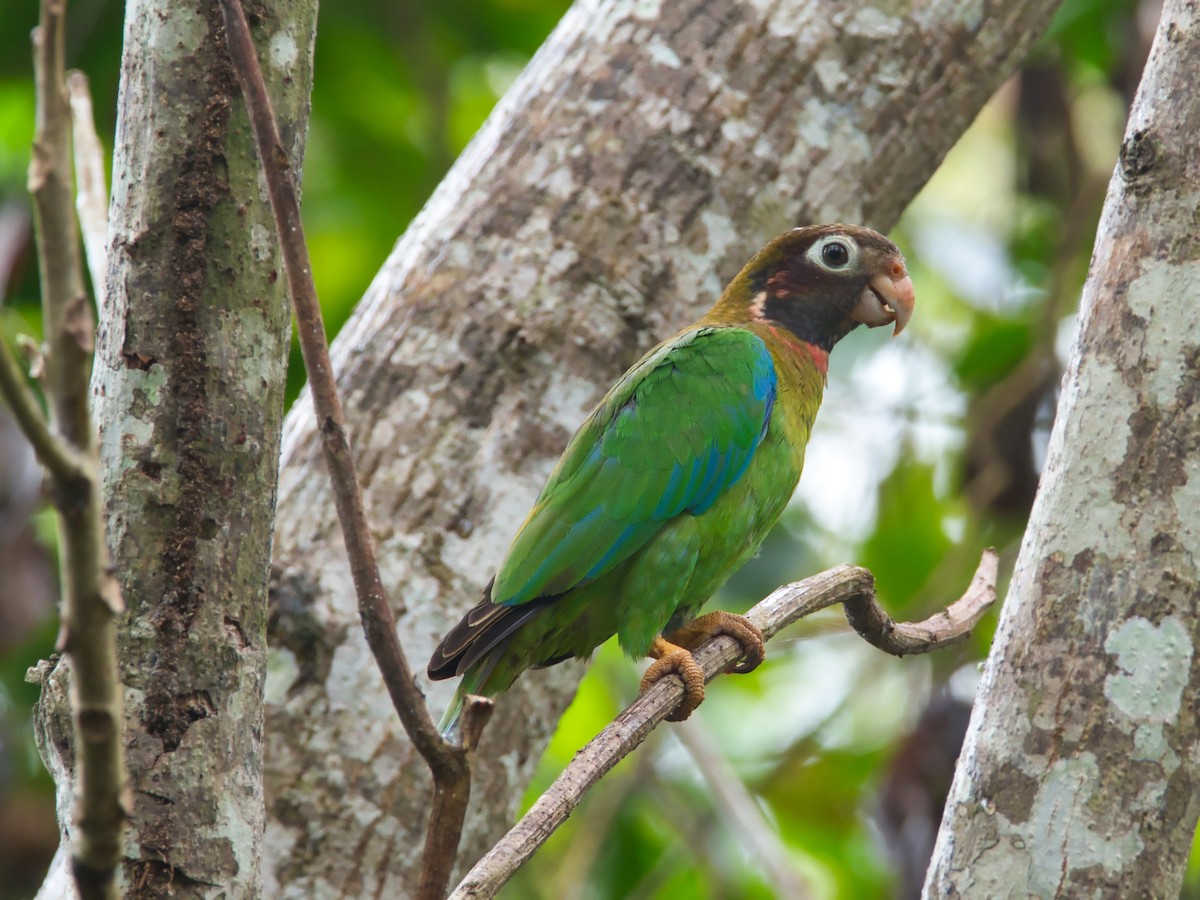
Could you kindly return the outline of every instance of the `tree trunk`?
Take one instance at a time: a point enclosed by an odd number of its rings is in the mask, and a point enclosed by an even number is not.
[[[131,783],[131,820],[126,833],[124,896],[255,897],[262,895],[261,853],[264,822],[262,693],[266,659],[266,596],[288,340],[288,306],[278,271],[276,239],[249,127],[229,58],[218,4],[133,0],[127,10],[111,209],[107,307],[101,311],[93,385],[107,504],[108,537],[128,611],[121,624],[120,665],[126,692],[126,750]],[[258,7],[256,33],[277,115],[292,159],[300,160],[306,135],[316,11],[313,3],[291,2]],[[39,715],[43,749],[62,794],[69,791],[69,762],[59,669],[46,683]],[[56,896],[56,868],[43,888],[43,896]]]
[[[1200,285],[1200,248],[1196,212],[1200,205],[1200,102],[1193,85],[1200,62],[1200,16],[1194,3],[1167,0],[1103,212],[1074,347],[1042,480],[943,820],[925,891],[937,897],[1177,896],[1200,810],[1200,603],[1200,346],[1193,332]]]
[[[1039,33],[1056,5],[1052,0],[986,5],[935,0],[912,4],[906,17],[893,17],[862,0],[837,5],[685,0],[675,3],[579,2],[565,18],[397,246],[335,345],[335,358],[387,585],[411,660],[424,662],[441,634],[474,602],[568,437],[606,385],[655,340],[690,320],[768,237],[802,222],[846,219],[888,228]],[[428,776],[400,729],[362,637],[310,406],[302,397],[285,429],[268,697],[268,893],[273,896],[398,895],[415,886],[429,789]],[[474,861],[510,820],[546,741],[583,670],[575,663],[525,676],[505,698],[485,734],[460,859]],[[431,703],[440,713],[453,686],[428,685]]]

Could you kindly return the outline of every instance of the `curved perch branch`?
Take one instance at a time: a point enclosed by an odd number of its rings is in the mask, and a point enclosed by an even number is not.
[[[842,602],[853,629],[875,647],[898,656],[927,652],[963,640],[996,599],[997,554],[991,549],[985,550],[975,576],[963,597],[947,608],[919,623],[895,623],[876,602],[873,575],[865,569],[845,564],[778,589],[750,610],[746,617],[761,629],[767,641],[789,625],[828,606]],[[624,757],[634,750],[680,701],[685,690],[677,677],[663,678],[626,708],[613,722],[583,748],[523,818],[471,869],[450,896],[450,900],[492,897],[567,818],[589,790]],[[709,681],[739,657],[741,649],[733,639],[719,635],[692,653]]]

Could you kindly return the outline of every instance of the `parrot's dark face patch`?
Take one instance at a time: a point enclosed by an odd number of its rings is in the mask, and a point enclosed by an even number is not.
[[[893,243],[877,233],[858,226],[836,225],[795,229],[779,237],[761,253],[749,275],[755,316],[781,325],[799,339],[826,352],[859,323],[874,327],[895,322],[897,334],[907,321],[913,307],[913,291],[902,254]]]

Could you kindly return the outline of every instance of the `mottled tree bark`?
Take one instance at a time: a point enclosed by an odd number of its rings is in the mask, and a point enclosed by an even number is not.
[[[800,222],[841,219],[888,227],[1046,24],[1054,0],[990,3],[925,0],[894,16],[863,0],[839,4],[694,0],[671,3],[582,1],[571,10],[405,235],[335,345],[335,356],[383,571],[410,658],[425,661],[437,639],[475,599],[570,434],[606,385],[655,340],[690,320],[768,237]],[[415,886],[430,780],[397,723],[362,637],[310,407],[302,397],[285,431],[268,699],[268,893],[274,896],[402,896]],[[509,822],[546,740],[583,669],[574,663],[526,676],[501,702],[481,748],[461,861],[477,859]],[[437,713],[446,705],[451,685],[427,687]]]
[[[253,897],[261,895],[261,853],[264,822],[262,694],[266,662],[266,588],[276,485],[288,333],[288,308],[277,273],[277,243],[249,127],[228,55],[219,6],[211,1],[135,0],[128,5],[109,229],[108,305],[101,312],[93,387],[100,436],[109,541],[128,610],[120,629],[120,661],[126,700],[126,748],[133,812],[125,840],[124,896]],[[257,6],[256,38],[288,149],[296,161],[302,157],[311,83],[315,3],[298,0]],[[48,675],[40,713],[43,750],[63,792],[70,777],[60,719],[61,671]],[[51,873],[42,895],[56,895],[56,872]]]
[[[925,892],[936,897],[1177,896],[1200,810],[1200,550],[1200,346],[1193,327],[1200,288],[1200,144],[1200,100],[1193,87],[1200,60],[1200,16],[1194,3],[1167,0],[1106,201],[1082,305],[1080,331],[1066,378],[1044,473],[945,813]]]

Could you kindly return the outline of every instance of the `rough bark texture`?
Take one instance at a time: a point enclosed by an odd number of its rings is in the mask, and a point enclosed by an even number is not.
[[[1055,2],[917,2],[899,16],[860,0],[840,4],[695,0],[671,3],[583,1],[571,10],[398,245],[334,348],[384,576],[411,659],[426,660],[437,638],[473,603],[568,437],[606,385],[655,340],[691,320],[764,240],[791,225],[817,220],[851,220],[888,228],[1044,25]],[[309,403],[302,397],[285,429],[268,702],[268,893],[275,896],[397,896],[413,890],[430,780],[401,732],[361,634]],[[528,676],[505,698],[485,733],[460,860],[469,865],[508,824],[543,747],[583,668],[572,663]],[[452,685],[427,687],[435,713],[445,707]]]
[[[948,803],[925,891],[935,897],[1177,896],[1200,809],[1200,582],[1200,349],[1193,325],[1200,288],[1200,144],[1200,102],[1193,85],[1200,62],[1200,16],[1193,2],[1168,0],[1109,190],[1082,305],[1080,331],[1067,374],[1043,478]]]
[[[93,384],[108,508],[108,535],[128,610],[121,629],[120,658],[126,693],[126,748],[133,802],[123,875],[126,896],[253,897],[261,895],[263,723],[261,699],[266,665],[266,597],[288,333],[286,300],[277,277],[277,244],[251,136],[224,38],[218,4],[136,0],[128,5],[110,220],[108,307],[102,311]],[[289,153],[300,160],[307,123],[316,9],[312,0],[256,5],[256,38]],[[52,755],[62,747],[54,674],[43,696],[44,745]]]

